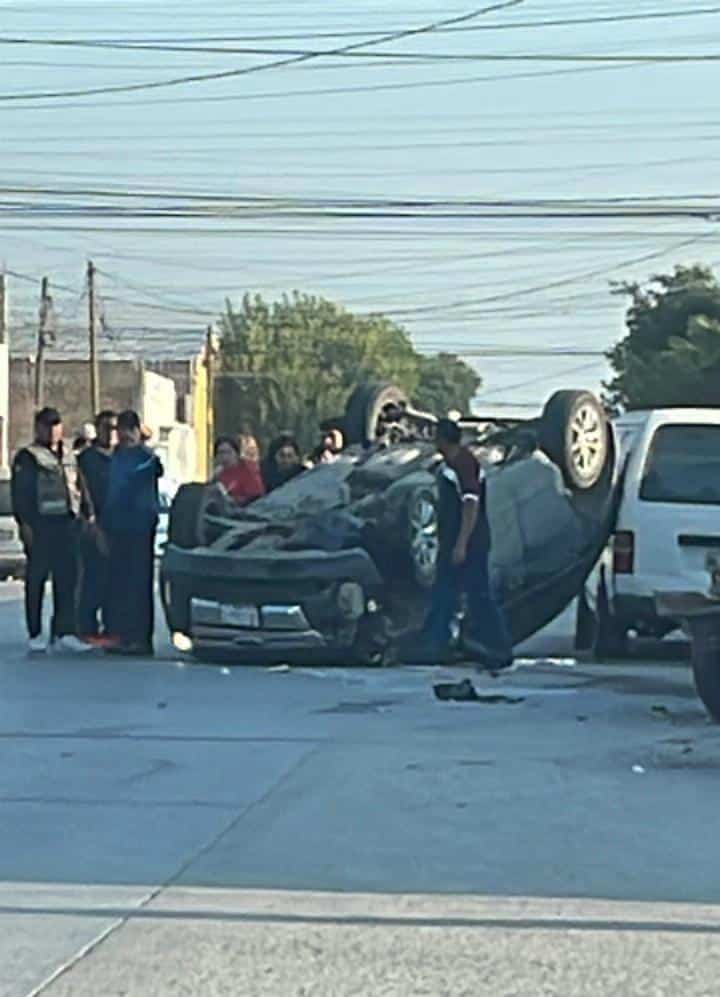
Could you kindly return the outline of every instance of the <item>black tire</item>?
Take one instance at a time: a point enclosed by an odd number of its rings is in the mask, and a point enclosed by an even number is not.
[[[611,660],[627,656],[628,650],[627,628],[613,616],[610,610],[609,600],[604,579],[598,585],[596,623],[593,650],[593,654],[596,660]]]
[[[383,409],[390,406],[405,407],[408,403],[407,395],[393,384],[369,382],[358,386],[352,394],[347,404],[343,424],[343,434],[346,445],[361,445],[368,446],[376,441],[378,422]]]
[[[577,652],[585,652],[592,651],[596,640],[597,623],[595,614],[588,603],[584,587],[577,598],[576,610],[574,646]]]
[[[586,490],[592,488],[601,478],[606,468],[610,451],[607,418],[601,403],[591,392],[566,390],[554,393],[546,404],[540,421],[539,432],[539,443],[542,450],[560,469],[568,486],[576,490]]]
[[[206,499],[206,486],[200,483],[183,484],[177,492],[170,509],[168,527],[168,542],[175,546],[186,549],[192,549],[201,545],[203,541],[202,532],[202,520]]]
[[[704,619],[693,623],[691,628],[692,640],[692,653],[691,657],[694,680],[699,697],[713,720],[720,723],[720,620]]]

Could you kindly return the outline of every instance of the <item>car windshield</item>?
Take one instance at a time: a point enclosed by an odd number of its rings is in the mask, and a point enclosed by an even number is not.
[[[10,481],[4,480],[0,482],[0,517],[7,517],[12,516],[11,488],[10,486]]]
[[[720,426],[683,424],[662,426],[655,433],[648,456],[640,490],[640,499],[649,502],[681,503],[690,504],[720,504]]]

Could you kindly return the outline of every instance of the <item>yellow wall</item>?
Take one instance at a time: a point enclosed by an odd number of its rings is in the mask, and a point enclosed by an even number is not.
[[[194,384],[192,421],[195,433],[197,461],[196,474],[197,480],[204,481],[209,480],[211,471],[208,460],[208,407],[207,370],[201,354],[194,362],[193,380]]]

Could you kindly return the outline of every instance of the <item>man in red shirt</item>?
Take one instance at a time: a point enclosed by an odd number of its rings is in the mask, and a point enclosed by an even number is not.
[[[489,556],[491,541],[486,504],[486,484],[484,471],[470,450],[461,444],[461,430],[457,423],[446,418],[438,422],[436,433],[437,445],[444,459],[438,475],[438,530],[439,548],[435,582],[431,599],[431,606],[423,628],[423,638],[438,652],[446,650],[451,640],[451,623],[459,607],[462,594],[466,595],[466,611],[463,628],[463,648],[495,673],[512,666],[513,656],[510,634],[492,591],[489,570]]]

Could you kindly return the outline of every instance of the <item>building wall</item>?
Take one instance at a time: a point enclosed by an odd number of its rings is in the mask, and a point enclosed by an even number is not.
[[[148,369],[171,379],[176,386],[177,421],[186,423],[193,429],[193,442],[185,444],[188,454],[191,448],[194,455],[195,480],[207,480],[209,476],[208,455],[208,420],[207,373],[202,353],[193,358],[184,360],[166,360],[148,361],[146,365]]]
[[[7,470],[9,463],[9,438],[8,431],[9,409],[9,369],[8,348],[6,344],[0,342],[0,470]]]

